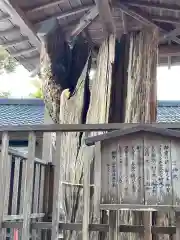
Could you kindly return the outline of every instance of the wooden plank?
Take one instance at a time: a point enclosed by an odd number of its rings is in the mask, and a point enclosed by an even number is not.
[[[13,187],[12,203],[11,214],[11,215],[15,215],[17,214],[18,194],[19,181],[20,165],[20,160],[22,160],[18,157],[13,158],[15,159],[14,172]],[[10,231],[12,232],[10,233],[12,240],[14,236],[14,231]]]
[[[144,167],[145,175],[144,173],[145,189],[145,204],[150,205],[173,205],[172,199],[172,195],[173,191],[172,187],[171,168],[171,155],[170,151],[171,147],[169,139],[164,137],[158,136],[154,134],[146,134],[144,140]]]
[[[12,215],[4,216],[4,221],[8,221],[19,220],[23,220],[24,219],[24,215],[22,214],[20,215]],[[46,215],[43,213],[33,213],[29,215],[30,220],[31,219],[35,219],[44,217]]]
[[[10,182],[11,170],[12,156],[10,155],[8,155],[7,162],[7,170],[5,171],[6,175],[6,180],[5,184],[6,188],[5,189],[4,204],[4,215],[5,217],[8,213],[9,202],[10,186]]]
[[[176,238],[174,239],[179,240],[180,238],[180,216],[179,212],[176,212]]]
[[[64,2],[64,0],[54,0],[49,2],[43,3],[42,3],[39,5],[32,7],[33,8],[24,9],[26,12],[26,14],[33,14],[37,12],[38,11],[45,10],[45,9],[53,7],[58,5],[59,4]]]
[[[10,53],[12,57],[19,57],[17,56],[25,55],[31,53],[35,51],[38,51],[36,47],[29,47],[31,48],[21,50],[14,52],[11,53],[10,51]]]
[[[10,182],[11,170],[12,156],[8,155],[8,157],[6,161],[7,161],[6,169],[4,169],[5,177],[6,178],[5,181],[4,185],[5,185],[4,206],[4,213],[3,213],[4,215],[3,220],[4,218],[8,213],[9,202],[10,186]],[[4,230],[4,235],[2,239],[2,240],[6,240],[7,239],[7,235]]]
[[[144,231],[144,226],[140,225],[119,225],[119,230],[120,232],[133,233],[143,233]],[[156,226],[152,226],[152,233],[155,234],[175,234],[176,232],[176,227],[174,226],[164,227]],[[64,230],[70,230],[81,231],[82,229],[82,224],[80,223],[60,223],[60,228]],[[109,225],[107,224],[90,224],[89,229],[89,231],[93,231],[108,232],[109,230]],[[32,229],[51,229],[52,227],[52,223],[50,222],[41,222],[37,223],[32,223],[31,226]],[[6,221],[4,221],[2,225],[3,228],[13,228],[18,229],[22,228],[22,222]]]
[[[84,162],[84,177],[83,190],[84,204],[83,221],[82,232],[82,236],[83,240],[89,240],[89,227],[90,209],[90,161],[87,160],[89,159],[85,159]]]
[[[29,134],[28,149],[28,158],[26,162],[25,182],[25,187],[24,185],[25,190],[24,190],[23,209],[23,222],[22,235],[22,239],[29,239],[30,235],[30,223],[31,209],[32,199],[33,181],[34,167],[35,149],[36,141],[36,137],[34,132],[30,132]]]
[[[53,200],[53,204],[52,223],[52,233],[51,240],[57,240],[59,236],[59,226],[60,208],[60,203],[62,203],[62,188],[61,169],[61,148],[59,147],[60,148],[56,148],[55,159],[55,165],[54,184],[54,189]],[[56,136],[56,144],[57,146],[61,146],[61,133],[57,133]]]
[[[6,131],[11,133],[15,132],[14,133],[18,132],[19,135],[22,132],[28,133],[30,131],[35,131],[38,135],[38,133],[47,132],[88,132],[92,131],[97,132],[95,131],[101,132],[106,131],[110,131],[127,128],[132,128],[139,127],[140,124],[136,123],[107,123],[103,124],[47,124],[27,125],[9,126],[0,126],[0,132],[2,132]],[[158,128],[169,129],[177,130],[180,129],[180,123],[153,123],[151,124],[143,124],[143,126],[150,126]]]
[[[94,184],[95,182],[94,191],[94,219],[93,223],[99,224],[100,222],[101,215],[100,212],[100,207],[101,189],[101,155],[101,143],[99,142],[95,144],[95,155],[94,172]],[[94,236],[94,240],[98,240],[99,238],[99,234],[97,231]]]
[[[82,17],[77,25],[73,29],[70,33],[71,38],[73,38],[81,33],[84,29],[88,27],[92,22],[99,14],[99,13],[96,6],[95,6],[91,8],[88,13],[87,13]]]
[[[144,240],[152,240],[151,226],[152,224],[152,212],[148,211],[146,212],[144,212]]]
[[[102,203],[112,203],[135,204],[144,204],[144,195],[143,168],[144,164],[142,160],[143,158],[143,141],[142,136],[136,135],[134,136],[125,136],[119,139],[118,138],[106,141],[102,143],[102,172],[104,173],[102,176],[102,183],[101,198],[103,199]]]
[[[17,3],[13,1],[5,0],[2,2],[3,10],[4,8],[9,15],[10,15],[13,20],[14,24],[16,24],[20,26],[22,33],[26,35],[34,46],[36,46],[39,51],[41,50],[41,43],[39,39],[36,35],[36,33],[32,24],[29,22],[24,13],[19,7]]]
[[[167,4],[163,2],[151,2],[139,0],[134,1],[134,0],[123,1],[121,0],[121,2],[131,4],[129,5],[140,7],[144,7],[153,8],[161,10],[166,10],[173,11],[177,12],[175,11],[180,11],[180,6],[177,4]]]
[[[43,208],[44,192],[45,180],[45,168],[42,164],[40,167],[40,188],[39,199],[39,203],[38,212],[43,212],[44,209]],[[40,230],[38,230],[38,234],[40,239],[42,238],[42,231]],[[38,220],[41,221],[41,220],[42,219]]]
[[[165,33],[168,33],[168,31],[163,27],[159,24],[152,21],[152,20],[149,16],[139,9],[138,10],[134,10],[132,7],[125,3],[120,3],[118,2],[117,6],[123,11],[130,16],[139,21],[145,25],[148,25],[154,27],[152,28],[157,28]],[[180,44],[180,39],[174,36],[170,36],[169,39],[170,39],[179,44]]]
[[[117,240],[117,235],[118,231],[117,226],[117,211],[110,211],[109,214],[109,240]]]
[[[19,181],[20,165],[20,159],[19,157],[15,157],[15,161],[14,174],[13,189],[12,204],[12,209],[11,213],[12,215],[16,215],[17,213],[17,208],[18,192]]]
[[[180,184],[180,163],[179,159],[180,153],[180,143],[179,139],[175,140],[172,140],[171,138],[171,152],[172,170],[172,180],[173,192],[172,190],[173,196],[173,205],[175,205],[180,206],[180,188],[179,190]]]
[[[93,7],[95,6],[93,4],[89,4],[89,5],[78,7],[71,9],[71,10],[59,13],[53,15],[53,17],[59,19],[59,20],[79,13],[84,12],[92,8]],[[43,19],[34,21],[32,22],[35,24],[43,23],[45,21],[50,19],[52,17],[50,16],[46,17],[48,16],[44,17]]]
[[[180,209],[180,207],[178,207],[170,205],[150,205],[134,204],[100,204],[100,209],[103,210],[128,210],[145,211],[168,211],[173,209],[178,210]]]
[[[35,166],[35,179],[33,193],[34,191],[33,200],[33,213],[38,213],[39,202],[39,198],[40,184],[40,166],[41,165],[37,164]],[[39,237],[36,230],[32,230],[32,240],[35,240],[39,238]],[[36,222],[36,220],[33,221]]]
[[[1,227],[2,225],[4,214],[4,210],[5,190],[6,174],[8,159],[8,152],[9,140],[9,136],[7,132],[4,132],[2,138],[2,149],[1,153],[0,170],[0,187],[1,191],[0,198],[0,239],[5,239],[6,234],[6,230]]]
[[[101,18],[104,29],[108,34],[114,34],[116,32],[115,25],[113,19],[110,5],[108,0],[95,0],[95,2],[99,11],[100,18]]]
[[[24,190],[25,183],[25,179],[26,167],[26,162],[27,161],[23,160],[22,164],[22,168],[21,183],[21,190],[20,199],[19,214],[23,214],[23,206],[24,192],[25,188]]]
[[[1,42],[0,45],[6,48],[8,47],[12,47],[22,43],[28,42],[30,40],[26,37],[22,37],[15,40],[9,41],[7,41]]]
[[[8,153],[12,155],[15,155],[16,157],[20,157],[22,161],[24,161],[28,158],[28,154],[24,153],[10,147],[8,149]],[[40,164],[45,165],[47,164],[44,160],[37,158],[35,158],[35,162]],[[0,152],[1,150],[1,145],[0,147]]]

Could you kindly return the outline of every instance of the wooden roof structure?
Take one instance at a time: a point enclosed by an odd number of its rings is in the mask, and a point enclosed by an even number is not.
[[[160,59],[159,63],[172,65],[180,63],[180,37],[177,36],[180,35],[180,2],[177,0],[95,0],[22,0],[0,0],[0,44],[4,46],[10,54],[30,71],[35,70],[39,61],[39,57],[41,42],[38,36],[38,30],[43,22],[54,17],[58,19],[59,23],[72,37],[84,31],[90,43],[94,46],[99,46],[108,33],[116,32],[117,36],[132,30],[140,30],[144,25],[148,25],[160,28],[160,46],[159,51],[160,55]]]
[[[86,138],[85,141],[85,142],[87,146],[91,146],[95,144],[97,142],[112,139],[114,139],[125,136],[126,135],[130,135],[136,133],[142,132],[147,133],[152,133],[166,137],[179,138],[180,138],[180,131],[168,129],[163,128],[159,127],[154,127],[150,125],[142,124],[140,124],[134,127],[128,127],[123,129],[117,130],[103,134],[98,135]]]

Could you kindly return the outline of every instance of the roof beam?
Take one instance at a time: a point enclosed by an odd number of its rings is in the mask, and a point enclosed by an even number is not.
[[[154,3],[149,1],[148,3],[148,1],[136,0],[137,1],[131,0],[127,0],[125,1],[126,0],[120,2],[122,3],[125,4],[123,3],[129,4],[133,6],[141,7],[145,7],[158,9],[165,10],[176,11],[174,12],[180,11],[180,6],[176,4],[170,4],[155,2]]]
[[[65,1],[63,0],[54,0],[56,1],[46,2],[48,3],[43,3],[39,5],[35,6],[31,8],[24,8],[24,11],[28,14],[32,14],[38,11],[47,9],[48,8],[56,6],[61,3]]]
[[[12,47],[25,42],[28,42],[30,40],[26,37],[22,37],[20,38],[15,40],[9,41],[5,42],[7,41],[3,42],[1,42],[0,45],[6,48],[8,47]]]
[[[38,37],[37,36],[32,24],[28,21],[24,13],[18,6],[16,3],[16,1],[8,0],[2,0],[0,3],[2,7],[11,17],[14,23],[20,26],[20,27],[22,34],[26,35],[29,39],[32,44],[36,46],[39,51],[40,51],[41,45],[41,43]]]
[[[17,27],[11,27],[13,28],[9,28],[5,30],[1,31],[0,32],[0,37],[2,37],[6,35],[13,34],[15,34],[20,33],[20,29]]]
[[[159,55],[162,57],[170,56],[171,57],[176,56],[180,56],[180,46],[178,45],[160,45],[159,48]]]
[[[180,35],[180,27],[179,27],[175,29],[174,29],[171,31],[165,34],[161,39],[162,40],[171,39],[179,35]]]
[[[96,6],[95,6],[91,8],[88,13],[83,16],[80,20],[79,22],[75,27],[70,33],[70,37],[73,38],[80,34],[85,28],[89,26],[92,22],[99,14],[99,12]]]
[[[13,53],[11,53],[9,54],[13,57],[16,57],[27,54],[38,50],[37,49],[36,47],[30,47],[32,48],[20,50]]]
[[[104,30],[109,34],[114,34],[116,32],[115,25],[114,23],[112,14],[111,9],[109,2],[109,0],[95,0],[96,5],[98,9],[101,20],[104,27]]]
[[[91,5],[83,6],[84,7],[73,8],[72,10],[59,13],[52,15],[54,16],[45,17],[44,19],[32,21],[36,24],[39,24],[40,22],[40,24],[49,19],[53,17],[53,18],[62,19],[76,14],[87,11],[93,7],[95,6],[92,3]]]
[[[178,18],[167,16],[162,16],[154,15],[150,15],[152,19],[152,20],[160,22],[164,22],[174,24],[179,24],[180,26],[180,18]]]
[[[153,27],[157,27],[162,31],[166,33],[167,33],[169,32],[165,29],[159,24],[153,22],[152,19],[143,12],[139,10],[137,11],[136,9],[136,11],[132,8],[126,4],[122,3],[117,3],[117,6],[123,11],[130,16],[139,21],[143,24],[148,25]],[[171,37],[171,41],[172,40],[177,43],[180,44],[180,39],[176,37]]]
[[[11,18],[12,17],[7,14],[5,14],[0,16],[0,21],[5,21]]]
[[[127,34],[128,30],[127,27],[127,23],[126,14],[122,11],[121,10],[122,16],[122,22],[124,34]]]

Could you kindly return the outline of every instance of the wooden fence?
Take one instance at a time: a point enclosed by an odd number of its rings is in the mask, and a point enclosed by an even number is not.
[[[116,220],[119,213],[118,207],[113,209],[108,209],[109,223],[105,224],[93,224],[89,223],[90,197],[90,183],[90,164],[86,161],[84,167],[84,213],[82,223],[76,223],[60,222],[59,218],[60,214],[60,208],[59,203],[61,199],[60,160],[60,148],[57,148],[56,155],[55,168],[42,160],[35,159],[35,152],[36,140],[43,137],[43,132],[57,132],[56,136],[57,146],[61,144],[61,132],[90,132],[109,131],[126,127],[135,126],[135,124],[119,124],[65,125],[60,125],[21,126],[13,127],[0,127],[0,134],[2,138],[0,165],[0,239],[48,239],[55,240],[62,237],[60,234],[62,230],[65,231],[71,230],[78,231],[82,231],[82,240],[89,240],[89,231],[98,232],[103,232],[108,235],[110,240],[118,238],[120,232],[137,233],[151,233],[144,235],[146,240],[152,240],[151,234],[167,234],[169,235],[176,234],[176,240],[180,239],[180,219],[178,213],[176,215],[176,226],[162,227],[149,225],[149,221],[144,221],[144,225],[139,226],[129,225],[122,225]],[[15,136],[28,136],[28,152],[27,156],[16,153],[9,149],[9,140]],[[152,125],[164,128],[180,129],[180,124],[154,124]],[[48,221],[47,214],[52,207],[52,221]],[[99,239],[97,234],[93,239]],[[148,215],[145,214],[145,220],[147,220]],[[53,193],[51,190],[53,185]],[[103,211],[106,209],[100,209]]]

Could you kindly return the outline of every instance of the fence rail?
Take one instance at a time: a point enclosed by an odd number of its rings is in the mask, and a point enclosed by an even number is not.
[[[2,140],[0,163],[0,239],[13,239],[14,235],[13,229],[18,229],[19,234],[17,239],[49,239],[54,240],[58,239],[61,231],[82,231],[83,240],[88,240],[89,232],[103,232],[109,234],[109,239],[113,240],[114,228],[116,228],[116,233],[128,232],[129,233],[143,233],[147,230],[147,225],[122,225],[118,224],[114,227],[111,220],[113,214],[118,214],[119,208],[113,209],[109,208],[109,224],[92,224],[89,222],[90,200],[90,188],[96,185],[90,185],[90,163],[85,162],[84,169],[84,184],[81,186],[84,190],[84,214],[82,223],[72,223],[60,222],[59,218],[60,214],[59,202],[61,201],[62,193],[62,183],[60,165],[61,149],[57,147],[55,157],[55,165],[53,166],[42,160],[35,157],[35,152],[36,142],[39,137],[43,137],[43,134],[49,132],[56,132],[56,142],[57,146],[61,146],[61,138],[62,132],[101,132],[140,126],[137,124],[122,124],[113,124],[74,124],[23,126],[11,127],[13,126],[0,127],[0,133]],[[8,147],[12,135],[24,136],[28,136],[28,154],[23,154]],[[179,239],[179,225],[175,226],[170,226],[166,227],[156,226],[149,226],[148,231],[153,234],[177,234],[176,239]],[[154,123],[150,126],[166,129],[173,129],[180,130],[180,124],[174,123],[175,124]],[[52,221],[47,220],[49,205],[52,205]],[[47,237],[47,230],[51,230],[51,234],[50,238]],[[102,206],[98,206],[100,210],[104,210]],[[180,218],[177,216],[177,224]],[[7,231],[7,228],[10,232],[10,235]],[[95,198],[99,197],[96,194]],[[97,181],[94,182],[98,185]],[[150,240],[150,238],[145,239]]]

